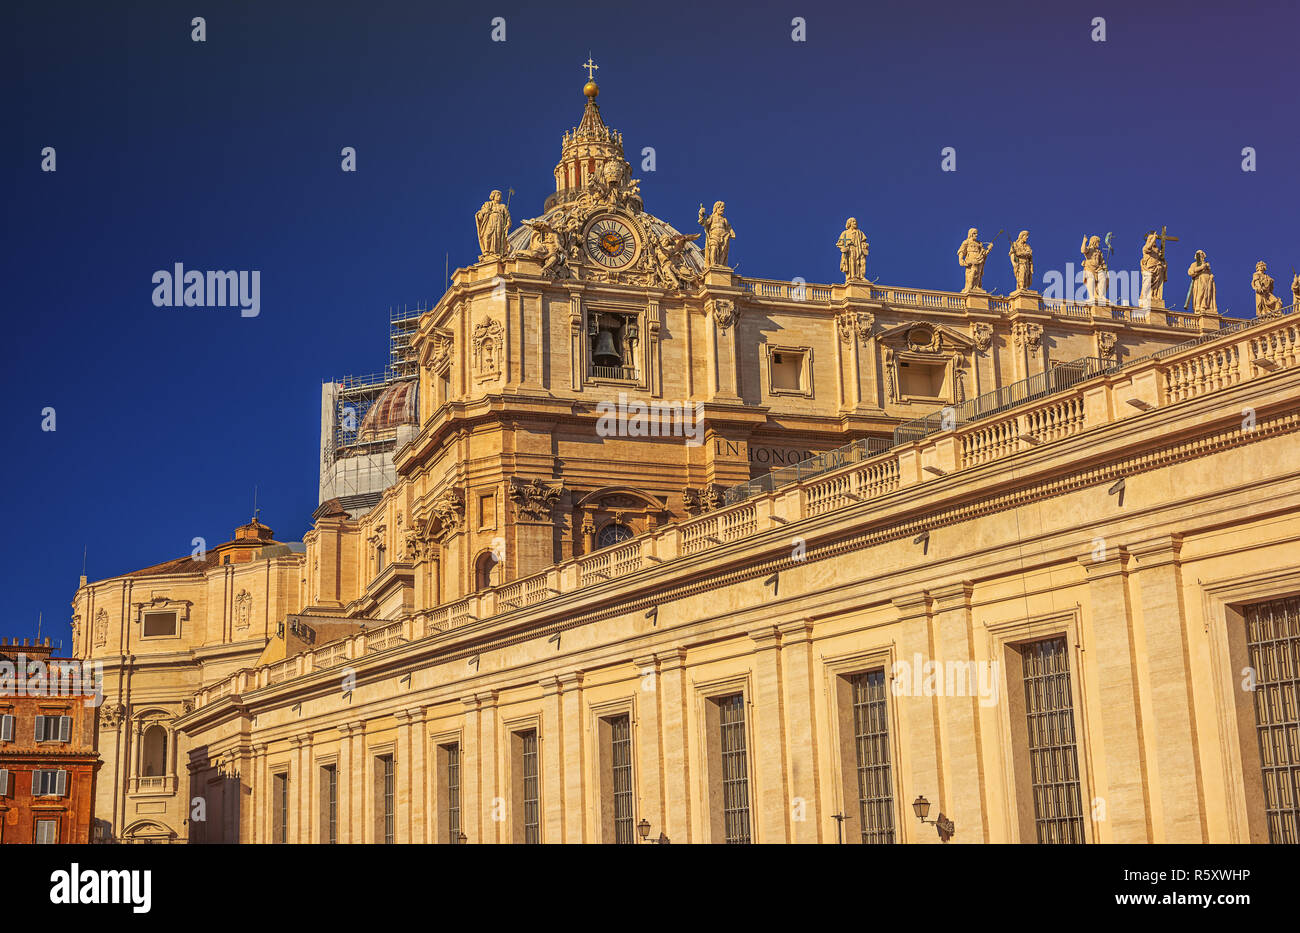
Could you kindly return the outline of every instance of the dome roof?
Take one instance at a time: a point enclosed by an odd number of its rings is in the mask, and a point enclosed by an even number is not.
[[[366,411],[357,435],[357,442],[380,439],[400,425],[416,424],[418,416],[417,403],[417,381],[409,379],[391,384],[381,393]]]

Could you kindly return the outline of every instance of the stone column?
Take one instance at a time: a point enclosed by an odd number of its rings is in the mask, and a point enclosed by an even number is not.
[[[685,663],[686,652],[683,648],[655,654],[660,666],[659,684],[660,706],[662,717],[662,743],[661,747],[664,776],[665,815],[663,831],[674,842],[691,842],[693,838],[690,805],[692,788],[689,758],[687,752],[687,733],[688,729]]]
[[[316,777],[313,760],[313,733],[307,732],[302,738],[299,789],[298,799],[301,812],[297,842],[310,844],[316,841],[315,819],[312,804],[315,798],[313,787]]]
[[[353,842],[351,813],[352,799],[350,782],[352,751],[350,738],[352,723],[342,723],[337,727],[340,733],[338,759],[336,766],[336,836],[338,844],[347,844]]]
[[[565,786],[564,742],[561,721],[561,687],[559,678],[550,675],[539,682],[543,692],[541,723],[541,769],[543,793],[541,821],[544,841],[553,842],[564,839],[565,813],[565,798],[560,789]]]
[[[765,626],[748,633],[754,644],[754,695],[751,699],[755,720],[756,749],[751,750],[749,758],[756,798],[754,807],[756,843],[784,843],[789,841],[790,805],[787,796],[786,750],[781,713],[781,677],[778,634],[775,626]]]
[[[562,693],[560,699],[562,725],[564,789],[542,787],[542,794],[563,794],[564,843],[581,843],[586,841],[585,809],[586,793],[585,747],[582,702],[582,672],[575,671],[562,674],[558,679]]]
[[[267,764],[267,755],[268,747],[264,742],[253,746],[251,793],[251,805],[254,816],[253,834],[251,841],[255,844],[270,842],[268,797]]]
[[[949,806],[940,755],[938,706],[934,697],[913,696],[912,683],[903,684],[902,694],[890,698],[897,704],[900,738],[905,764],[901,763],[904,814],[910,809],[910,801],[920,794],[926,796],[935,811],[931,816],[937,819],[937,812]],[[898,640],[899,661],[911,666],[934,659],[934,651],[929,611],[931,598],[923,592],[893,598],[893,604],[901,624]],[[902,833],[922,844],[937,844],[941,841],[931,827],[923,827],[921,832],[909,822]],[[889,681],[892,694],[894,677],[890,671]]]
[[[820,780],[818,737],[820,733],[816,719],[815,690],[813,676],[812,623],[805,618],[777,625],[781,638],[782,699],[784,708],[788,791],[792,808],[792,841],[799,843],[815,843],[823,841],[824,834]],[[803,819],[797,818],[801,801]]]
[[[1100,842],[1127,843],[1151,843],[1146,758],[1142,730],[1133,628],[1134,622],[1128,594],[1128,554],[1116,546],[1078,559],[1087,576],[1093,654],[1097,668],[1097,682],[1100,698],[1100,740],[1106,783],[1097,790],[1106,803],[1106,818],[1099,827]]]
[[[429,738],[427,732],[427,707],[420,706],[409,710],[410,717],[412,764],[410,803],[412,815],[410,841],[414,843],[431,843],[431,809],[429,805],[428,790],[431,784],[429,758]]]
[[[477,695],[461,699],[465,709],[461,756],[460,760],[461,808],[461,830],[467,837],[467,842],[471,844],[481,843],[485,839],[482,825],[484,806],[479,787],[483,771],[480,763],[479,716]]]
[[[506,841],[504,816],[510,811],[504,800],[498,765],[499,749],[499,712],[497,707],[498,691],[486,691],[476,695],[479,712],[479,755],[481,806],[485,812],[481,821],[480,841],[484,843],[500,843]]]
[[[634,824],[644,817],[651,825],[651,837],[656,838],[665,825],[665,810],[659,677],[657,661],[653,654],[634,658],[639,684],[633,722],[633,733],[636,743],[636,792]]]
[[[934,622],[940,650],[935,658],[946,674],[948,662],[958,662],[968,676],[952,694],[941,697],[940,704],[944,753],[942,766],[950,792],[944,803],[950,808],[944,812],[963,830],[953,840],[959,842],[989,842],[988,815],[986,811],[978,698],[971,686],[980,682],[975,675],[970,598],[974,586],[968,581],[961,581],[932,591]],[[959,695],[959,689],[969,695]]]
[[[1161,810],[1152,841],[1160,843],[1198,843],[1206,841],[1202,780],[1199,769],[1198,742],[1193,704],[1180,563],[1181,535],[1167,534],[1127,548],[1136,561],[1138,588],[1146,646],[1145,658],[1151,686],[1151,708],[1154,721],[1153,741]]]
[[[302,763],[302,744],[303,740],[301,736],[289,736],[291,750],[290,763],[288,773],[290,802],[285,841],[291,843],[300,842],[301,822],[303,811],[301,804],[301,783],[303,779],[304,769]]]
[[[412,841],[411,826],[413,819],[414,776],[413,771],[414,756],[412,749],[412,713],[407,710],[397,710],[392,714],[397,724],[397,731],[394,754],[395,779],[394,794],[394,844],[408,844]]]

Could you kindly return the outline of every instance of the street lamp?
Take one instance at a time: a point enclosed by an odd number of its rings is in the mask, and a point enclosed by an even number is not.
[[[929,802],[924,796],[919,796],[913,803],[914,810],[920,822],[934,824],[942,842],[947,843],[955,833],[955,824],[940,811],[936,820],[926,820],[931,806]]]
[[[643,818],[637,825],[637,829],[641,839],[644,842],[648,837],[651,827],[648,821]]]
[[[466,834],[462,831],[458,833],[457,839],[457,843],[462,845],[467,844],[468,838]]]

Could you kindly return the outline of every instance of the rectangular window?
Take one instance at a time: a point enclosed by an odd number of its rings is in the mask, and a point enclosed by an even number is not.
[[[66,796],[68,771],[51,769],[41,769],[32,771],[32,796]]]
[[[331,764],[320,767],[320,811],[321,843],[326,844],[337,844],[337,767]]]
[[[608,719],[610,747],[611,797],[613,824],[613,836],[615,844],[634,844],[632,769],[632,755],[630,721],[630,716],[625,714]]]
[[[143,615],[142,636],[147,637],[170,636],[176,635],[176,612],[148,612]]]
[[[751,842],[751,834],[744,694],[738,693],[713,700],[716,713],[715,741],[717,750],[715,761],[717,772],[713,782],[720,792],[721,804],[721,833],[723,841],[728,844],[747,844]]]
[[[59,821],[50,819],[35,820],[35,844],[57,844],[59,840],[58,837]]]
[[[858,812],[861,840],[865,844],[891,844],[895,842],[894,827],[894,803],[890,759],[885,674],[883,669],[853,675],[848,678],[851,695]]]
[[[774,391],[800,392],[805,390],[805,354],[800,351],[788,350],[772,351],[771,358],[771,386]]]
[[[288,776],[286,772],[272,774],[273,829],[272,840],[274,844],[283,844],[287,842],[288,826]]]
[[[385,844],[393,844],[395,840],[395,769],[393,757],[389,755],[377,756],[375,773],[377,797],[376,813],[378,818],[376,827],[378,840]]]
[[[916,398],[935,399],[946,398],[947,364],[930,364],[913,361],[897,363],[900,386],[900,394],[905,398]]]
[[[1019,646],[1023,677],[1026,741],[1036,836],[1040,844],[1085,843],[1067,638],[1059,636]]]
[[[540,844],[540,805],[537,730],[528,730],[514,734],[515,770],[516,840],[528,844]]]
[[[1300,694],[1300,597],[1290,597],[1243,607],[1249,663],[1256,677],[1253,699],[1263,788],[1263,801],[1269,841],[1274,844],[1300,842],[1300,712],[1297,701]]]
[[[440,750],[443,761],[445,795],[443,803],[446,815],[446,841],[451,844],[460,844],[460,789],[461,785],[460,764],[460,748],[458,743],[441,746]]]
[[[9,792],[9,771],[5,769],[0,769],[0,797],[8,796]]]
[[[71,716],[50,716],[36,715],[35,720],[35,741],[39,743],[48,742],[67,742],[70,736]]]
[[[0,741],[13,741],[14,716],[9,714],[0,715]]]

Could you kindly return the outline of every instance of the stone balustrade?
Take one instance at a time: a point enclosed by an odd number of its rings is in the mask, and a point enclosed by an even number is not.
[[[1026,402],[991,420],[977,421],[896,445],[890,449],[756,495],[741,502],[651,531],[610,548],[562,562],[547,570],[321,646],[285,661],[236,673],[195,693],[197,708],[381,651],[397,650],[409,641],[446,636],[457,629],[589,588],[621,585],[635,574],[672,573],[674,562],[700,560],[699,555],[770,532],[786,535],[791,524],[841,508],[856,508],[916,484],[941,481],[949,474],[1021,454],[1110,423],[1300,365],[1300,322],[1290,308],[1269,318],[1235,322],[1225,330],[1084,379],[1056,393]]]

